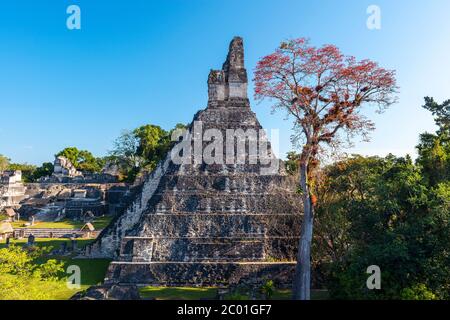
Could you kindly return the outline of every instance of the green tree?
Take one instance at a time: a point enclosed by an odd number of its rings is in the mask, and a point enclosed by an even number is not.
[[[56,157],[61,156],[65,157],[66,158],[77,168],[79,167],[79,158],[80,150],[77,149],[79,148],[73,147],[68,147],[59,152],[55,155]]]
[[[136,151],[138,155],[152,162],[157,159],[161,158],[161,153],[167,143],[168,132],[164,130],[158,126],[148,124],[138,128],[133,131],[134,136],[138,139],[139,143]]]
[[[174,130],[187,128],[182,124],[177,124],[174,129],[167,131],[158,126],[152,125],[145,125],[138,128],[133,131],[134,135],[139,142],[136,151],[138,156],[142,157],[145,161],[146,169],[153,170],[156,166],[166,155],[173,144],[171,140],[171,136]]]
[[[319,48],[310,45],[307,39],[299,38],[282,42],[275,52],[260,59],[255,70],[255,98],[259,100],[267,99],[271,101],[273,109],[280,109],[294,119],[295,138],[301,147],[299,151],[299,187],[301,191],[303,203],[303,222],[301,228],[296,270],[294,276],[293,299],[310,300],[311,266],[311,248],[313,236],[315,194],[311,192],[314,187],[314,174],[320,163],[320,159],[326,149],[337,147],[344,137],[350,138],[356,135],[360,135],[366,138],[369,132],[374,129],[374,124],[360,112],[363,107],[375,107],[382,111],[396,101],[395,94],[397,90],[394,71],[380,68],[377,63],[369,60],[357,61],[353,56],[344,56],[336,46],[326,45]]]
[[[285,161],[285,165],[287,173],[290,175],[294,175],[298,174],[299,167],[300,155],[294,151],[291,151],[287,153],[287,160]]]
[[[429,185],[435,186],[441,182],[450,180],[450,99],[441,104],[436,103],[432,98],[426,97],[424,108],[432,112],[438,129],[435,134],[427,133],[420,134],[420,141],[417,147],[418,153],[417,163],[422,169],[424,178]]]
[[[450,130],[450,99],[445,101],[441,104],[437,103],[432,97],[424,97],[425,105],[422,107],[431,112],[435,119],[436,124],[439,128],[437,135],[444,133],[448,134]]]
[[[425,133],[420,136],[420,142],[417,147],[418,153],[417,163],[422,169],[424,177],[428,184],[434,186],[443,181],[448,181],[450,178],[450,141],[439,135]]]
[[[21,299],[46,299],[50,295],[39,288],[41,283],[53,281],[63,272],[63,263],[50,259],[42,263],[43,257],[48,253],[49,249],[43,248],[24,248],[14,245],[7,248],[0,249],[0,300]]]
[[[140,169],[143,166],[144,160],[140,155],[139,157],[137,150],[139,146],[139,141],[137,137],[130,131],[124,130],[120,136],[114,141],[113,145],[113,149],[109,152],[109,156],[107,158],[107,163],[117,165],[120,169],[121,179],[129,182],[133,182]]]
[[[171,139],[172,132],[177,129],[182,129],[186,126],[182,124],[177,124],[174,129],[167,131],[158,126],[149,124],[137,128],[132,131],[123,131],[121,135],[114,142],[113,150],[111,150],[107,161],[118,165],[125,180],[131,182],[143,171],[150,171],[154,170],[159,162],[163,159],[174,143]]]
[[[10,161],[10,159],[0,154],[0,171],[3,171],[7,169],[9,165]]]
[[[316,209],[316,220],[312,262],[314,267],[316,280],[324,284],[330,291],[332,298],[349,299],[450,299],[450,178],[448,174],[448,161],[450,155],[448,146],[446,113],[439,110],[436,104],[432,104],[432,110],[440,114],[436,134],[422,134],[419,146],[419,156],[415,164],[408,155],[404,158],[391,155],[384,157],[366,157],[354,155],[320,169],[315,176],[314,192],[317,196]],[[367,277],[366,270],[369,265],[378,265],[381,270],[382,285],[381,290],[369,290],[366,286]]]
[[[74,166],[77,169],[84,172],[99,173],[102,169],[105,163],[105,159],[94,157],[92,153],[86,150],[80,150],[75,147],[67,147],[55,155],[58,156],[63,156],[67,158]]]
[[[46,162],[44,163],[34,171],[33,177],[33,181],[37,181],[38,179],[42,177],[46,177],[52,175],[52,174],[54,170],[54,166],[53,164],[49,162]]]
[[[4,170],[12,170],[10,171],[20,170],[22,173],[22,181],[28,183],[37,181],[40,177],[49,176],[53,173],[53,168],[54,168],[52,163],[44,163],[39,167],[30,164],[24,163],[25,164],[17,163],[8,163]]]
[[[100,173],[103,168],[105,164],[105,160],[101,158],[97,158],[93,156],[91,152],[83,150],[79,152],[79,156],[78,160],[79,164],[77,169],[81,170],[81,171],[85,172]]]
[[[420,168],[414,165],[410,158],[397,158],[391,155],[385,158],[356,156],[333,164],[325,169],[326,179],[325,188],[327,192],[319,191],[317,214],[318,225],[315,243],[319,264],[325,271],[325,275],[332,297],[347,299],[390,299],[433,298],[448,299],[450,284],[450,190],[448,182],[439,184],[437,188],[431,188],[426,185],[422,177]],[[369,265],[379,265],[382,275],[382,290],[368,290],[366,286],[367,275],[365,271]],[[328,194],[328,199],[321,195]]]
[[[34,174],[37,167],[33,165],[27,164],[23,164],[13,163],[8,166],[8,170],[20,170],[22,173],[22,180],[25,182],[33,182],[34,178]]]

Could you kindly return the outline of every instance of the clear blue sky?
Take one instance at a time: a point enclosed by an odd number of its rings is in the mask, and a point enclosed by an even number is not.
[[[147,123],[157,124],[168,130],[178,122],[189,123],[195,112],[206,106],[207,95],[206,80],[210,68],[219,68],[225,58],[228,43],[235,34],[245,38],[246,64],[251,78],[257,59],[271,52],[284,39],[295,37],[309,37],[313,44],[333,43],[345,53],[378,61],[383,67],[396,69],[401,92],[399,103],[382,115],[370,115],[378,125],[370,143],[357,143],[354,151],[366,154],[384,154],[391,152],[400,155],[413,152],[420,132],[435,130],[431,116],[420,108],[425,95],[433,96],[439,101],[450,97],[450,4],[449,0],[419,1],[387,1],[373,0],[335,1],[195,0],[161,1],[45,0],[2,0],[0,6],[0,153],[9,156],[13,161],[37,164],[53,160],[53,155],[68,145],[92,151],[97,156],[105,155],[120,132]],[[291,149],[289,140],[291,124],[283,120],[283,114],[272,115],[267,105],[251,103],[265,129],[281,128],[281,154]],[[80,5],[82,13],[82,30],[66,29],[66,8],[72,4]],[[369,30],[366,26],[366,9],[371,3],[381,7],[381,30]]]

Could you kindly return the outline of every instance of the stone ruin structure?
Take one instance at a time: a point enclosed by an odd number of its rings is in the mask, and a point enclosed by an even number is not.
[[[65,178],[71,178],[78,177],[82,176],[82,173],[78,171],[77,170],[70,160],[63,156],[57,156],[55,159],[54,164],[54,168],[53,177],[57,178],[60,182],[61,181]]]
[[[243,39],[239,38],[236,38],[231,42],[228,56],[221,70],[211,70],[208,79],[208,98],[209,107],[217,107],[225,101],[231,101],[235,100],[244,102],[248,101],[247,96],[247,73],[244,64]]]
[[[15,171],[8,171],[0,172],[0,209],[7,207],[11,207],[15,208],[19,207],[20,202],[25,198],[25,188],[22,182],[22,172],[19,170]]]
[[[224,286],[240,283],[260,283],[271,279],[278,285],[290,286],[294,274],[296,255],[301,224],[301,203],[293,177],[288,176],[281,161],[272,156],[281,166],[272,174],[261,174],[264,164],[260,163],[208,164],[203,161],[175,164],[170,153],[145,180],[134,202],[101,233],[96,242],[86,248],[85,255],[91,257],[111,257],[115,260],[110,264],[104,283],[114,285]],[[244,62],[243,38],[236,37],[231,42],[227,58],[221,70],[211,70],[208,80],[209,105],[194,116],[194,121],[202,121],[203,132],[211,127],[225,133],[227,129],[258,130],[262,128],[250,106],[247,94],[247,75]],[[193,133],[193,123],[188,129]],[[250,150],[247,142],[245,152]]]
[[[21,202],[18,211],[23,219],[27,220],[33,217],[37,221],[55,221],[66,218],[74,220],[81,220],[87,213],[91,213],[95,216],[108,215],[115,215],[122,212],[129,202],[130,193],[128,184],[123,183],[28,183],[26,186],[26,199]]]
[[[56,156],[54,162],[54,168],[53,173],[49,176],[45,177],[41,177],[39,180],[40,183],[117,183],[119,179],[118,178],[118,173],[116,169],[113,165],[109,164],[103,168],[102,172],[100,173],[82,172],[77,170],[77,168],[72,164],[70,160],[63,156]]]

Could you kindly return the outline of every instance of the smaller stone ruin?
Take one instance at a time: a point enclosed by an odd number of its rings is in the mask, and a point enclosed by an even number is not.
[[[6,171],[0,172],[0,209],[7,207],[11,207],[15,208],[19,206],[20,201],[25,198],[25,188],[22,182],[22,173],[19,169],[15,171]]]
[[[83,171],[83,172],[77,170],[77,169],[70,160],[63,156],[57,156],[54,161],[54,171],[50,176],[42,177],[37,181],[40,183],[98,183],[102,184],[113,183],[117,183],[119,180],[119,174],[117,168],[108,163],[103,169],[101,173]]]
[[[208,92],[209,100],[208,102],[210,107],[214,107],[230,99],[247,101],[247,74],[244,65],[244,57],[243,42],[242,38],[237,37],[230,43],[229,52],[221,70],[211,70],[208,79]]]
[[[77,171],[77,170],[70,160],[63,156],[57,156],[54,162],[54,169],[53,176],[57,178],[58,180],[62,180],[64,178],[68,178],[81,177],[84,175],[79,171]]]

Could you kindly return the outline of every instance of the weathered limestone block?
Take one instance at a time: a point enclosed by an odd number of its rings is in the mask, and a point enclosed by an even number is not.
[[[122,215],[112,221],[111,225],[103,230],[95,243],[87,247],[86,250],[85,255],[92,257],[113,257],[117,256],[120,250],[120,244],[123,238],[129,230],[131,230],[138,222],[141,216],[146,209],[149,200],[157,188],[160,180],[166,171],[170,161],[169,154],[164,161],[160,163],[156,169],[146,178],[138,195],[135,199]]]
[[[60,178],[65,177],[72,177],[70,178],[82,176],[82,173],[78,171],[77,170],[70,160],[63,156],[59,156],[55,158],[54,165],[54,170],[53,175]]]
[[[20,203],[25,197],[26,188],[22,182],[22,173],[19,169],[14,171],[0,171],[0,212],[3,208],[8,207],[16,208],[20,207]]]
[[[139,291],[137,287],[133,285],[124,286],[120,285],[100,285],[98,286],[93,286],[84,292],[80,292],[74,295],[70,300],[139,300],[140,298]]]
[[[148,214],[142,224],[146,226],[142,228],[137,232],[140,236],[151,237],[151,236],[158,237],[168,236],[175,237],[216,237],[221,238],[230,237],[252,237],[256,236],[277,237],[296,237],[297,233],[293,231],[300,227],[301,223],[301,215],[287,214],[273,215],[275,214]]]
[[[266,263],[256,262],[251,263],[247,262],[157,262],[149,263],[127,262],[112,262],[108,269],[105,281],[106,284],[120,283],[123,285],[132,284],[145,285],[149,284],[163,286],[227,286],[237,284],[245,284],[260,285],[264,283],[268,280],[272,280],[277,287],[290,287],[295,268],[295,263],[281,262]]]
[[[243,40],[239,37],[235,37],[230,44],[228,56],[221,70],[211,70],[208,79],[208,92],[210,105],[219,106],[216,102],[238,99],[242,99],[247,100],[247,74],[244,65],[244,57]]]

